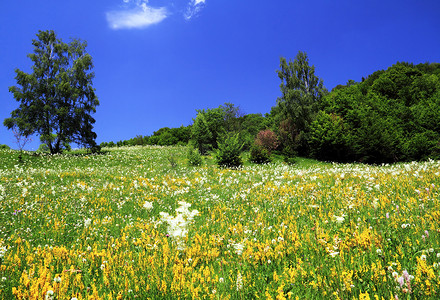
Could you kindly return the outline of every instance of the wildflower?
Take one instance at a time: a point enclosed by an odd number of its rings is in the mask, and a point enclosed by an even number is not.
[[[334,257],[338,255],[340,253],[338,252],[332,251],[328,254],[330,254],[330,256]]]
[[[437,258],[440,258],[440,253],[437,253],[436,257],[437,255]]]
[[[239,243],[235,244],[232,244],[232,245],[235,249],[235,251],[237,255],[241,255],[243,251],[244,245],[243,243]]]
[[[54,282],[56,283],[60,283],[61,282],[61,278],[62,277],[58,276],[54,278]]]
[[[91,220],[92,219],[88,218],[84,220],[84,227],[89,227],[91,224]]]
[[[242,289],[243,289],[243,285],[242,276],[240,272],[239,271],[237,275],[236,286],[236,290],[238,291]]]
[[[219,283],[223,283],[224,282],[224,278],[222,277],[219,278]]]
[[[439,266],[439,264],[438,263],[434,263],[433,266],[433,268],[438,268]]]
[[[4,255],[5,255],[7,250],[5,246],[1,246],[3,247],[0,247],[0,258],[4,257]]]
[[[398,274],[395,270],[392,274],[392,277],[397,280],[398,276]]]
[[[53,300],[54,298],[54,292],[53,290],[49,290],[46,292],[45,299],[48,300]]]
[[[341,224],[343,223],[345,219],[344,216],[334,216],[334,219],[336,223]]]
[[[151,202],[147,201],[145,201],[143,205],[143,206],[146,210],[150,210],[153,209],[153,204]]]
[[[2,277],[1,281],[4,282],[8,279],[6,277]]]
[[[381,249],[377,249],[376,252],[379,256],[380,255],[382,254],[382,250]]]
[[[89,252],[92,250],[91,246],[88,246],[87,248],[87,252],[88,250]]]
[[[429,238],[429,233],[426,229],[424,232],[426,237]]]
[[[423,253],[420,257],[420,258],[422,261],[426,261],[426,255],[424,254]]]
[[[105,264],[101,264],[100,269],[103,270],[105,269]]]
[[[387,211],[386,216],[386,218],[389,219],[389,213]]]

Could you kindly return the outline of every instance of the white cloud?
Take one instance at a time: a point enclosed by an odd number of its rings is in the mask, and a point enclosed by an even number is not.
[[[165,7],[155,8],[148,6],[148,1],[142,0],[144,1],[138,0],[134,1],[126,0],[122,1],[127,4],[133,3],[135,7],[126,7],[123,9],[115,11],[109,11],[106,15],[109,26],[113,29],[123,29],[140,28],[144,28],[149,26],[160,22],[166,18],[168,13],[167,9]],[[202,0],[194,0],[197,1],[204,1]]]
[[[190,1],[184,14],[185,19],[188,20],[189,20],[198,14],[204,6],[205,4],[205,0],[190,0]]]

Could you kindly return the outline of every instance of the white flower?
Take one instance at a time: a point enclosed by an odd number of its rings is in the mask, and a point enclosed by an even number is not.
[[[341,224],[343,223],[345,219],[344,216],[334,216],[334,219],[336,223]]]
[[[92,250],[91,246],[88,246],[87,248],[87,252],[88,250],[89,252]]]
[[[381,249],[377,249],[376,252],[379,256],[380,255],[382,254],[382,250]]]
[[[147,201],[145,201],[143,205],[143,206],[146,210],[150,210],[153,209],[153,204],[151,202]]]
[[[420,258],[422,261],[426,261],[426,255],[424,254],[422,254]]]
[[[392,274],[392,277],[395,279],[397,279],[399,275],[398,273],[394,271]]]
[[[237,275],[236,286],[236,290],[238,291],[242,289],[243,287],[243,285],[242,276],[240,272],[239,271]]]
[[[6,277],[2,277],[1,280],[3,282],[4,282],[8,279]]]
[[[244,247],[244,244],[242,243],[238,243],[236,244],[232,244],[232,245],[235,249],[235,251],[237,255],[241,255],[243,251]]]
[[[89,227],[91,224],[91,220],[92,219],[88,218],[84,220],[84,227]]]
[[[54,278],[54,282],[59,283],[61,282],[61,278],[62,277],[58,276]]]
[[[334,257],[338,255],[340,253],[338,252],[333,251],[329,253],[330,255],[330,256]]]
[[[7,249],[5,246],[1,246],[3,247],[0,247],[0,258],[4,257],[5,253],[6,253]]]
[[[54,294],[53,290],[48,290],[46,293],[45,298],[46,300],[50,300],[54,299]]]
[[[224,278],[222,277],[219,278],[219,283],[223,283],[224,282]]]
[[[437,253],[436,257],[437,255],[437,258],[440,258],[440,253]]]

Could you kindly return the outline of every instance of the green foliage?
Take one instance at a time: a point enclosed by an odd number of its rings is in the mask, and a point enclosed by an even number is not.
[[[95,146],[96,134],[92,131],[95,120],[91,117],[99,103],[92,85],[92,79],[94,78],[92,58],[85,50],[87,43],[76,39],[67,44],[58,39],[53,31],[39,31],[37,39],[33,40],[34,52],[28,55],[34,64],[32,68],[33,72],[29,74],[17,69],[16,76],[17,86],[13,86],[9,89],[16,101],[20,103],[19,108],[13,111],[10,118],[4,119],[4,124],[8,129],[17,128],[24,137],[35,133],[39,134],[43,142],[47,144],[51,153],[60,153],[66,143],[73,142],[89,147]]]
[[[342,161],[358,161],[370,163],[376,163],[419,160],[439,157],[440,119],[440,80],[436,74],[437,66],[430,67],[426,64],[414,66],[406,63],[399,63],[383,71],[378,71],[369,76],[360,83],[354,83],[334,89],[331,93],[322,100],[321,106],[322,110],[312,124],[310,133],[309,142],[313,156],[320,159]],[[430,73],[422,73],[427,69]]]
[[[44,153],[48,153],[50,152],[49,150],[49,146],[48,148],[47,144],[40,144],[39,148],[38,148],[37,152]]]
[[[1,144],[0,146],[0,150],[8,150],[11,148],[9,146],[5,144]]]
[[[241,167],[243,163],[240,155],[243,147],[239,140],[238,134],[233,135],[229,133],[224,140],[218,144],[218,150],[216,151],[215,160],[218,166],[228,168],[236,168]]]
[[[250,153],[249,160],[250,162],[258,164],[265,164],[271,162],[271,157],[268,151],[263,147],[259,145],[255,144],[253,144],[250,149]]]
[[[190,147],[189,145],[187,154],[188,164],[191,166],[200,166],[203,162],[202,157],[198,151],[191,146]]]
[[[350,154],[348,144],[349,137],[347,134],[346,125],[341,117],[333,113],[329,114],[323,111],[320,111],[317,116],[316,120],[312,122],[311,126],[309,142],[312,156],[322,160],[327,160],[344,161],[349,160]]]
[[[309,65],[309,60],[306,53],[299,51],[294,61],[287,62],[285,58],[281,57],[280,62],[280,70],[278,70],[278,75],[281,80],[281,89],[282,95],[277,101],[278,110],[281,115],[280,121],[288,120],[291,124],[289,127],[290,142],[283,144],[284,148],[288,146],[292,147],[301,154],[307,154],[308,150],[307,135],[310,125],[318,111],[320,102],[322,98],[327,92],[323,85],[323,81],[315,75],[315,67]]]

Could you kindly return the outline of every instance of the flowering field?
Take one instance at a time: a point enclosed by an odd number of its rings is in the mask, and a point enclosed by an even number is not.
[[[285,299],[440,299],[440,161],[383,166],[322,164],[289,166],[282,163],[262,166],[247,166],[240,170],[223,170],[212,166],[186,167],[185,160],[186,147],[134,147],[114,149],[103,155],[28,156],[20,165],[14,152],[0,150],[0,299]],[[170,162],[178,162],[173,168]]]

